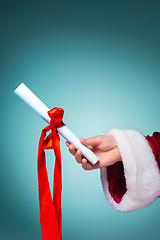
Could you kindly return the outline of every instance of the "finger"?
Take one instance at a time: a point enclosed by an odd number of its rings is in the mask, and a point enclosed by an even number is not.
[[[82,163],[82,152],[79,150],[78,149],[75,155],[75,158],[78,163]]]
[[[100,164],[99,160],[93,165],[93,169],[96,169],[100,168]]]
[[[90,145],[86,147],[88,148],[92,151],[94,152],[94,147]]]
[[[70,144],[67,140],[66,145],[69,147]]]
[[[90,138],[84,139],[82,138],[80,139],[81,143],[85,145],[86,146],[90,146],[95,147],[101,143],[103,138],[103,136],[98,135],[100,136],[95,136]]]
[[[71,154],[75,156],[77,150],[75,148],[73,144],[70,144],[69,146],[69,150]]]
[[[94,169],[92,164],[91,164],[86,160],[88,159],[83,158],[82,161],[82,166],[84,169],[85,170],[93,170]]]

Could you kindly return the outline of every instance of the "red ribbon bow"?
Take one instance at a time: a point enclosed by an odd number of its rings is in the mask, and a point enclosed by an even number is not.
[[[64,110],[60,108],[54,108],[47,113],[51,119],[49,126],[45,127],[42,131],[41,136],[39,141],[38,154],[38,176],[39,194],[40,216],[41,227],[43,240],[62,240],[62,223],[61,200],[61,192],[62,188],[61,177],[61,160],[60,143],[60,139],[58,134],[57,129],[65,125],[62,121]],[[55,157],[54,177],[53,192],[53,200],[51,195],[46,166],[45,152],[44,149],[54,149]],[[46,138],[46,133],[51,130],[51,132]]]

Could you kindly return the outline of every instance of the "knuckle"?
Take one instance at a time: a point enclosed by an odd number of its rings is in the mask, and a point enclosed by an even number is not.
[[[74,148],[73,145],[70,145],[70,149],[72,152]]]
[[[77,150],[76,154],[75,152],[75,157],[78,163],[81,163],[81,159],[82,161],[81,156],[81,155],[79,151]]]
[[[78,150],[75,154],[76,159],[78,156]]]
[[[69,146],[69,150],[71,154],[73,151]]]
[[[81,164],[79,163],[81,163],[81,159],[80,158],[76,158],[77,163]]]
[[[79,162],[76,156],[75,154],[75,158],[77,162]]]
[[[70,144],[69,147],[70,152],[72,148]]]
[[[78,160],[78,156],[76,151],[75,156],[76,160]]]

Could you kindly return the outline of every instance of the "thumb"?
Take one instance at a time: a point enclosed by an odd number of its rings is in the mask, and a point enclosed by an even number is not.
[[[88,139],[81,138],[80,140],[83,145],[88,146],[97,147],[95,146],[99,145],[102,140],[101,140],[100,136],[93,136],[95,137],[87,138]]]

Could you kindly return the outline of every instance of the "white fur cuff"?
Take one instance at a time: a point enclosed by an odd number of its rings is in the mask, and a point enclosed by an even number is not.
[[[154,155],[150,146],[146,139],[141,133],[136,130],[129,130],[111,129],[106,135],[111,135],[115,137],[122,159],[126,184],[127,191],[123,196],[121,202],[118,204],[116,203],[110,194],[108,189],[107,172],[106,167],[101,169],[101,178],[104,192],[106,197],[111,205],[116,209],[123,212],[132,211],[137,209],[142,208],[152,203],[160,194],[160,171]]]

